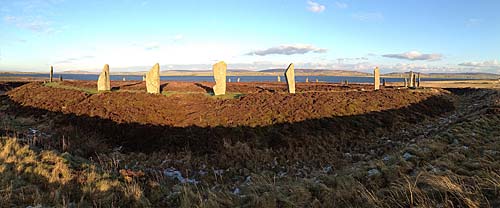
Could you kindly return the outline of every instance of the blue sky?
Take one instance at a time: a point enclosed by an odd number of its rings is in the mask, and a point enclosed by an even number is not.
[[[500,1],[494,0],[276,0],[237,1],[233,0],[209,1],[186,0],[182,1],[126,0],[78,1],[70,0],[0,0],[0,71],[46,71],[51,64],[58,70],[81,70],[98,71],[105,63],[120,71],[146,70],[157,62],[161,64],[162,70],[175,69],[207,69],[218,60],[226,60],[229,68],[248,69],[259,69],[283,67],[292,62],[299,68],[317,68],[370,71],[376,66],[380,66],[383,72],[416,70],[426,72],[500,72]]]

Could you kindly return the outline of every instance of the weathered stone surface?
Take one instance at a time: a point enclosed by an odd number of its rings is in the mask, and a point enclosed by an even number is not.
[[[153,67],[146,75],[146,82],[147,92],[150,93],[155,94],[159,94],[160,92],[160,67],[158,63],[156,63]]]
[[[225,62],[221,61],[213,65],[213,71],[214,79],[216,83],[213,87],[214,95],[224,95],[226,91],[226,75],[227,65]]]
[[[277,79],[278,80],[276,81],[281,82],[281,78],[278,74]]]
[[[63,81],[63,79],[62,75],[59,75],[59,81]]]
[[[51,66],[50,69],[49,82],[53,82],[53,66]]]
[[[309,78],[307,76],[305,82],[308,83],[309,82]]]
[[[240,82],[240,78],[238,76],[237,80],[238,84]]]
[[[294,65],[295,64],[291,63],[286,70],[284,75],[285,75],[286,80],[288,87],[289,94],[290,93],[295,93],[295,80]]]
[[[409,82],[410,80],[409,86],[410,88],[414,88],[415,86],[415,76],[413,71],[410,71],[410,75],[409,80],[410,78]]]
[[[144,75],[143,74],[142,81],[146,81],[146,76]]]
[[[380,71],[378,67],[377,66],[374,70],[374,90],[379,90],[380,88]]]
[[[417,82],[416,87],[420,87],[420,73],[417,73],[416,84]]]
[[[404,87],[408,87],[408,78],[404,78]]]
[[[98,91],[107,91],[111,90],[110,83],[109,65],[107,64],[105,64],[103,69],[100,75],[99,76],[97,84]]]

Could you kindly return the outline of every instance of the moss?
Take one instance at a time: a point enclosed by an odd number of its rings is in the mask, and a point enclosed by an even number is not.
[[[43,85],[47,87],[59,88],[64,89],[75,90],[87,93],[88,94],[106,93],[108,92],[99,92],[98,90],[90,88],[83,88],[79,87],[71,86],[64,85],[58,82],[50,82],[43,84]]]

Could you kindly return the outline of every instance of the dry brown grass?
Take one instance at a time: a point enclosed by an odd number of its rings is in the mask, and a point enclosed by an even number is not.
[[[455,97],[456,110],[438,118],[427,117],[425,121],[393,127],[392,132],[380,132],[380,141],[391,140],[397,143],[382,155],[370,154],[354,149],[344,159],[330,154],[335,149],[325,149],[326,145],[307,143],[315,146],[310,148],[325,154],[314,155],[329,163],[312,166],[306,161],[294,164],[275,160],[270,148],[259,148],[247,142],[241,141],[236,142],[224,141],[220,154],[224,154],[225,160],[234,162],[229,169],[218,170],[208,164],[202,164],[208,160],[187,150],[168,154],[164,152],[136,153],[108,149],[85,158],[79,156],[79,151],[65,153],[61,144],[42,147],[27,139],[5,138],[0,139],[0,204],[5,207],[22,207],[38,205],[64,207],[307,207],[500,207],[500,129],[500,93],[496,91],[464,91],[463,95]],[[200,183],[183,183],[162,173],[167,168],[177,168],[184,178],[195,179]],[[19,125],[19,130],[26,128],[23,123],[37,124],[32,118],[20,116],[4,123]],[[313,152],[297,152],[294,157],[310,156]],[[205,175],[197,174],[197,167],[204,166]],[[47,129],[55,127],[45,124]],[[67,132],[77,132],[70,128]]]

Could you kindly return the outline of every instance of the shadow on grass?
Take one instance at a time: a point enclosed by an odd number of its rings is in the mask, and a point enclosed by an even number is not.
[[[195,83],[195,85],[199,87],[204,89],[207,93],[213,96],[214,94],[213,88],[202,84],[200,83]]]
[[[4,95],[0,99],[9,106],[4,112],[14,116],[32,116],[40,118],[53,118],[54,126],[62,127],[51,132],[56,136],[70,138],[72,146],[68,149],[79,152],[83,156],[88,156],[100,151],[108,151],[111,147],[123,146],[125,151],[149,153],[156,151],[162,151],[170,153],[189,152],[195,156],[206,157],[210,154],[210,160],[220,167],[230,167],[235,164],[245,164],[252,159],[252,155],[262,151],[271,158],[275,157],[282,161],[297,162],[306,161],[318,164],[330,163],[332,158],[336,158],[347,152],[368,153],[376,149],[381,151],[376,153],[381,155],[390,150],[392,146],[381,146],[379,138],[390,132],[394,131],[404,123],[409,124],[417,123],[430,117],[434,117],[454,109],[453,103],[441,96],[434,96],[422,101],[403,108],[368,113],[360,115],[327,117],[316,119],[310,119],[293,123],[279,123],[266,126],[203,127],[197,126],[180,127],[152,125],[147,125],[136,123],[118,123],[109,119],[72,114],[66,114],[25,106],[12,100]],[[228,152],[228,147],[243,144],[244,148],[231,153]],[[251,152],[247,155],[243,154],[245,147]]]
[[[111,88],[111,91],[119,91],[121,88],[128,87],[140,84],[143,82],[141,81],[139,82],[138,82],[130,84],[123,85],[117,86]]]

